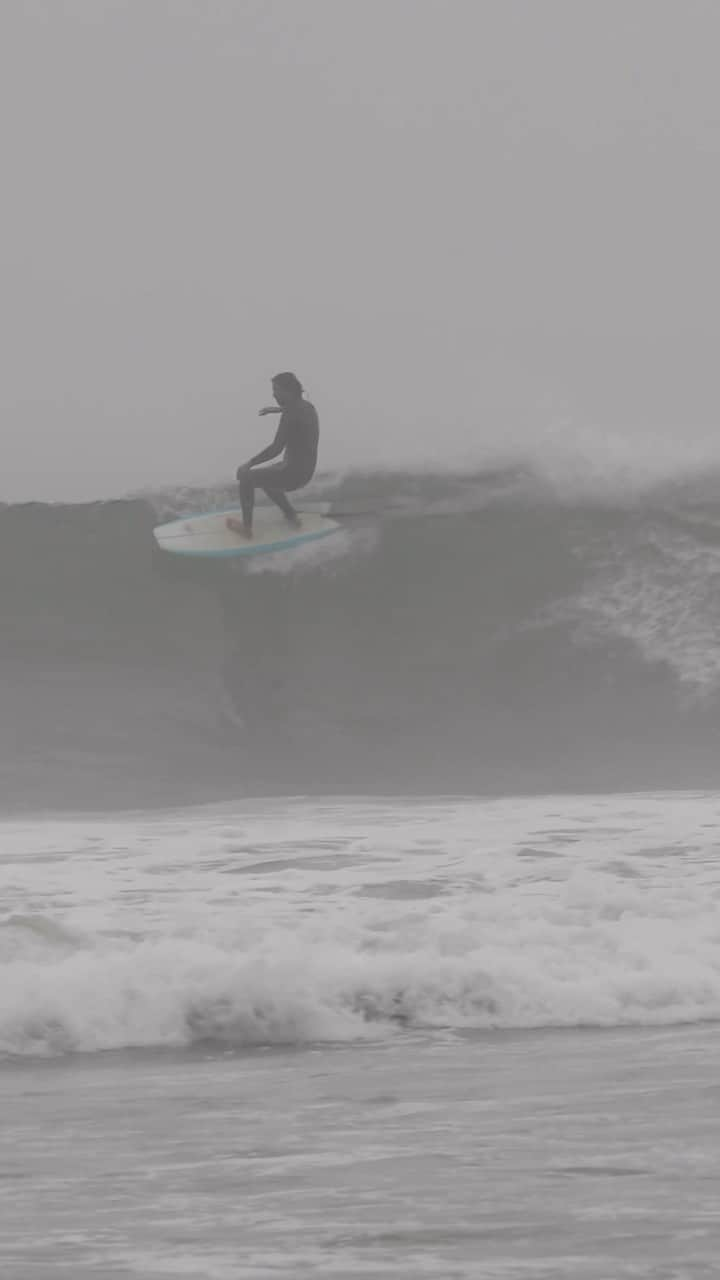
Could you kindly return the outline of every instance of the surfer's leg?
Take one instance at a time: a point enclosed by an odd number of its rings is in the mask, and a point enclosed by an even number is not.
[[[252,536],[252,526],[254,506],[255,485],[256,481],[251,471],[243,471],[238,478],[238,488],[242,514],[242,522],[244,531],[248,537]]]
[[[288,499],[284,490],[273,488],[264,488],[265,495],[281,510],[287,521],[295,527],[300,527],[301,522],[297,513]]]
[[[279,508],[288,522],[295,527],[301,526],[299,516],[287,498],[287,492],[299,487],[298,478],[284,462],[262,468],[256,468],[252,474],[254,485],[262,490],[271,502]]]

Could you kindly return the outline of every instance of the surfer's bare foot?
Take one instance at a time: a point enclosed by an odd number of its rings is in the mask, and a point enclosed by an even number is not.
[[[226,517],[226,527],[234,533],[248,540],[252,540],[253,536],[252,529],[248,529],[241,521],[232,517]]]
[[[299,516],[295,515],[293,516],[286,516],[286,520],[290,526],[296,529],[300,529],[302,526],[302,522]]]

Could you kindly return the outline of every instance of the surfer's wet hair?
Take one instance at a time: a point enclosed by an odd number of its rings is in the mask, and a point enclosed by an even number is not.
[[[272,386],[285,391],[294,392],[300,396],[303,392],[303,387],[299,380],[293,372],[282,372],[272,377]]]

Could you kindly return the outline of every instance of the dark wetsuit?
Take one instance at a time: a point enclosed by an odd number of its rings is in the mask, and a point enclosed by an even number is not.
[[[282,411],[277,431],[272,444],[255,456],[247,466],[253,470],[241,469],[238,474],[240,497],[245,525],[249,527],[252,521],[255,489],[261,488],[289,519],[296,519],[295,512],[285,497],[286,493],[305,486],[313,476],[317,462],[319,431],[318,414],[311,403],[300,397]],[[282,454],[282,461],[270,466],[257,466]]]

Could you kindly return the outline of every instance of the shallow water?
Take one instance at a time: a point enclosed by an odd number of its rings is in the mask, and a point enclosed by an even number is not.
[[[720,1012],[720,806],[714,793],[492,800],[292,800],[101,818],[33,818],[3,823],[1,838],[0,1112],[4,1139],[0,1164],[0,1273],[12,1280],[161,1276],[209,1280],[275,1276],[630,1278],[711,1277],[720,1251],[718,1031]]]
[[[381,1044],[201,1055],[113,1054],[0,1071],[0,1102],[5,1118],[0,1257],[3,1274],[18,1280],[157,1276],[211,1280],[273,1276],[472,1277],[708,1277],[716,1275],[720,1230],[717,1196],[720,1156],[716,1029],[410,1035]]]

